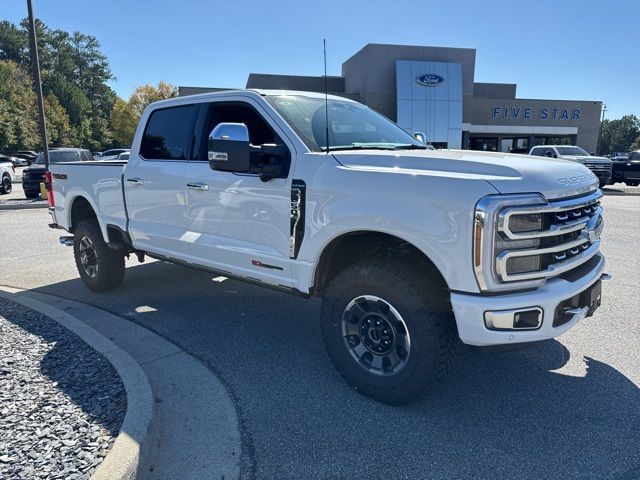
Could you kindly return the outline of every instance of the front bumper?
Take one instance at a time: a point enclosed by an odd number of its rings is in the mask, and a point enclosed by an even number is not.
[[[607,169],[589,168],[594,175],[596,175],[596,176],[601,184],[607,184],[611,183],[613,177],[613,173],[611,169]]]
[[[605,264],[604,256],[600,256],[600,262],[587,274],[575,281],[571,281],[560,278],[555,278],[546,282],[542,287],[532,291],[491,296],[456,293],[451,293],[451,302],[455,316],[460,339],[466,344],[480,346],[500,345],[539,341],[556,337],[566,332],[584,318],[584,314],[577,314],[569,321],[557,327],[552,326],[556,310],[560,303],[584,291],[601,279]],[[492,311],[533,308],[538,306],[543,312],[543,318],[541,326],[535,330],[519,330],[499,331],[487,329],[483,316],[486,311]]]

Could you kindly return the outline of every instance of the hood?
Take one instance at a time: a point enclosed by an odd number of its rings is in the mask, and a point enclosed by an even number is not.
[[[335,151],[333,155],[339,163],[348,168],[369,171],[378,171],[401,174],[439,176],[445,179],[451,177],[489,182],[499,193],[542,193],[546,198],[551,199],[578,195],[598,188],[598,178],[584,166],[574,161],[514,154],[460,150],[413,150],[391,151],[371,150]]]

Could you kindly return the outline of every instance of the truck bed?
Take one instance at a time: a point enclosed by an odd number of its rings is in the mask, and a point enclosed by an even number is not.
[[[83,162],[73,162],[53,164],[49,167],[52,174],[52,186],[54,194],[54,207],[55,223],[67,230],[71,225],[71,218],[74,201],[79,197],[83,197],[90,203],[100,222],[100,226],[106,239],[106,225],[116,225],[125,231],[127,220],[122,184],[122,177],[126,161],[120,160],[111,160],[107,161]]]

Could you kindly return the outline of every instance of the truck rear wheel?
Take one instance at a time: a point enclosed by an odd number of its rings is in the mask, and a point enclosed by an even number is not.
[[[452,362],[458,342],[453,314],[443,301],[448,293],[419,270],[405,263],[384,259],[366,261],[348,268],[337,275],[327,288],[322,309],[322,334],[331,360],[346,381],[362,393],[384,403],[395,404],[406,404],[417,400],[445,376]]]
[[[76,265],[81,278],[88,288],[97,292],[112,290],[120,285],[124,277],[125,266],[123,254],[108,247],[103,238],[101,230],[95,221],[85,221],[78,224],[75,231],[73,245]]]

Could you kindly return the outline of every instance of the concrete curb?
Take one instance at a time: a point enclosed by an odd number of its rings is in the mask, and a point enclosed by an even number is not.
[[[605,195],[616,196],[640,196],[640,191],[638,192],[617,191],[603,190],[603,194]]]
[[[48,208],[48,203],[40,204],[0,204],[0,211],[7,210],[12,210],[33,209],[37,209]]]
[[[96,351],[100,353],[111,363],[122,380],[127,395],[127,410],[119,434],[114,443],[113,447],[91,477],[95,480],[122,479],[135,479],[142,472],[149,459],[154,440],[155,414],[154,399],[149,379],[139,364],[126,352],[100,333],[77,318],[49,304],[36,299],[29,292],[0,285],[0,297],[8,299],[39,312],[57,322],[75,334]]]

